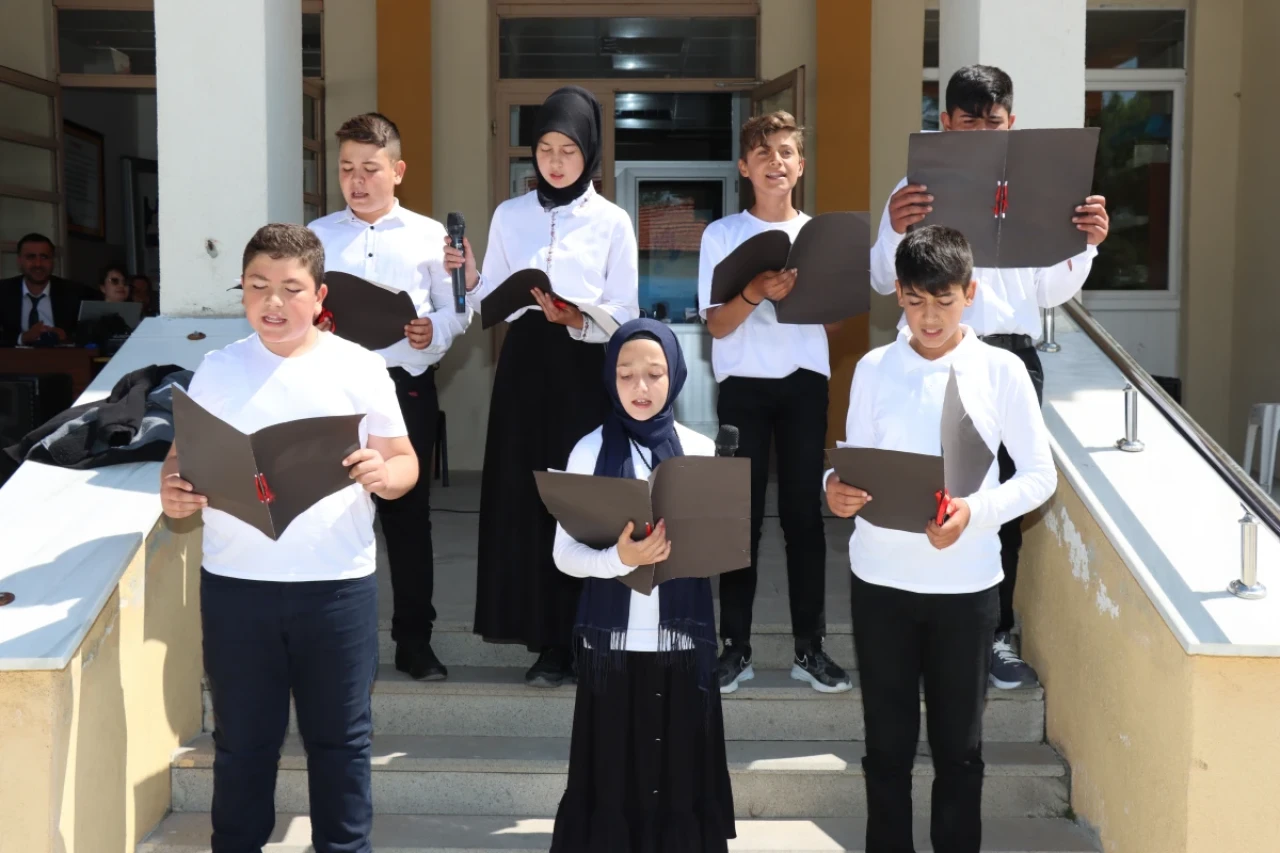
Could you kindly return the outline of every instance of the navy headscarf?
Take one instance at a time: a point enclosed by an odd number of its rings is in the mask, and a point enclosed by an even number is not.
[[[602,152],[602,108],[593,94],[580,86],[565,86],[552,93],[538,110],[534,123],[533,162],[537,180],[538,199],[545,210],[565,205],[580,197],[586,190],[600,164]],[[584,162],[583,172],[575,182],[567,187],[557,188],[550,184],[542,174],[537,164],[537,147],[543,136],[550,132],[558,132],[570,138],[580,149]]]
[[[624,324],[613,334],[607,348],[602,376],[612,405],[602,427],[603,440],[594,472],[596,476],[635,477],[632,442],[651,455],[651,463],[655,468],[665,459],[683,455],[674,417],[674,405],[688,374],[678,340],[667,325],[651,319],[637,319]],[[715,667],[717,649],[711,588],[708,579],[672,579],[661,584],[652,594],[659,594],[659,654],[697,666],[699,688],[709,691]],[[586,579],[579,605],[575,628],[579,654],[587,656],[593,675],[602,675],[611,668],[620,670],[625,660],[625,637],[629,622],[631,590],[618,579]],[[637,338],[657,340],[666,357],[669,379],[668,397],[660,413],[647,420],[637,420],[628,415],[618,394],[616,375],[617,364],[623,344]],[[679,648],[684,638],[692,640],[693,650]],[[604,678],[595,678],[597,685],[603,684]],[[584,638],[591,648],[581,647]]]

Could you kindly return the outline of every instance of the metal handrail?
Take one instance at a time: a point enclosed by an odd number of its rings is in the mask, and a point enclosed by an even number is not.
[[[1091,315],[1077,300],[1069,300],[1061,307],[1119,369],[1133,386],[1141,392],[1237,494],[1243,506],[1280,538],[1280,509],[1238,463],[1155,381]]]

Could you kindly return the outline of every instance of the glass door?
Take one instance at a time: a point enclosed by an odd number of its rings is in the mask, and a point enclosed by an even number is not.
[[[60,87],[55,83],[0,65],[0,278],[18,274],[16,250],[18,239],[30,232],[40,232],[55,241],[57,254],[61,259],[65,244],[65,223],[63,214],[62,171],[60,139],[61,121]]]

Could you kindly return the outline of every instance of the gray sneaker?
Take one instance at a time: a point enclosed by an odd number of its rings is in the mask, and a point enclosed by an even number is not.
[[[1013,689],[1038,686],[1039,682],[1035,670],[1020,658],[1013,645],[1012,638],[1009,632],[997,632],[993,645],[989,679],[991,685],[1000,689]]]

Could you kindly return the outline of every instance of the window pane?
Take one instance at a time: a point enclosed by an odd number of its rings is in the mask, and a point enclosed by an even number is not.
[[[149,11],[93,10],[61,10],[57,12],[59,52],[59,70],[64,73],[154,75],[156,71],[154,13]]]
[[[303,100],[302,132],[304,139],[313,140],[317,140],[316,113],[316,99],[304,93]]]
[[[939,97],[939,83],[935,81],[925,81],[922,85],[922,131],[940,130],[939,115],[940,110]]]
[[[683,78],[756,77],[756,18],[583,18],[504,18],[500,20],[500,77],[506,79],[555,78],[574,79],[644,77]]]
[[[303,156],[304,184],[304,193],[311,194],[316,194],[319,192],[318,185],[319,173],[318,175],[319,164],[319,157],[318,152],[307,149],[303,149]]]
[[[56,189],[54,152],[48,149],[0,140],[0,184],[7,184],[24,188],[46,191],[52,191]]]
[[[725,161],[734,159],[733,150],[735,130],[732,120],[734,95],[730,93],[637,93],[617,93],[615,100],[615,159],[622,161],[635,160],[658,161]]]
[[[637,189],[638,199],[639,303],[642,310],[655,319],[676,323],[698,323],[697,307],[698,270],[702,234],[709,223],[723,216],[723,182],[718,180],[684,181],[665,179],[639,181]]]
[[[304,222],[308,223],[312,222],[320,217],[320,210],[318,206],[310,203],[304,203]]]
[[[302,18],[302,64],[304,77],[323,77],[322,58],[322,13],[303,13]]]
[[[21,272],[18,265],[16,253],[8,252],[0,252],[0,278],[7,278],[17,276]]]
[[[1185,46],[1186,12],[1181,10],[1099,10],[1087,12],[1086,39],[1086,67],[1103,69],[1168,68],[1185,68]]]
[[[27,233],[38,232],[56,239],[55,216],[55,204],[5,196],[0,196],[0,242],[15,242]]]
[[[537,113],[540,108],[540,104],[531,104],[527,105],[513,105],[510,109],[510,147],[531,148],[534,142],[533,135]]]
[[[1169,91],[1091,91],[1086,94],[1086,125],[1101,128],[1093,191],[1106,197],[1110,221],[1110,233],[1095,262],[1085,288],[1096,290],[1166,290],[1169,286],[1169,253],[1171,228],[1172,136],[1174,129],[1173,93]]]
[[[939,10],[926,10],[924,26],[924,68],[939,68]]]
[[[53,100],[46,95],[19,88],[6,83],[0,83],[0,127],[10,130],[19,131],[49,138],[54,136],[53,119]]]

